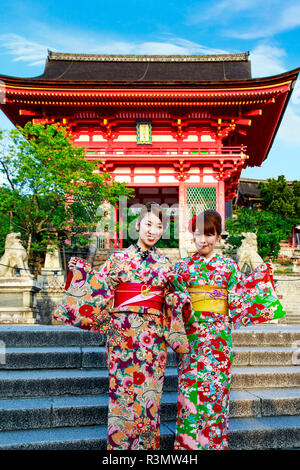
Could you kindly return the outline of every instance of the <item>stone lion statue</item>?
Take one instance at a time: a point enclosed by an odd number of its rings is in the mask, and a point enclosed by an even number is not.
[[[237,261],[240,268],[243,272],[247,274],[251,272],[259,265],[264,262],[257,252],[257,237],[255,233],[246,232],[241,234],[243,238],[241,246],[237,249]]]
[[[20,238],[21,234],[12,232],[6,236],[5,247],[5,251],[3,255],[0,260],[0,277],[9,278],[16,278],[16,270],[13,268],[20,268],[20,277],[27,278],[33,278],[32,274],[30,273],[27,261],[27,255],[26,251],[21,242]]]

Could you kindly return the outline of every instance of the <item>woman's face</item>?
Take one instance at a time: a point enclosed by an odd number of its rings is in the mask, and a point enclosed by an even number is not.
[[[204,233],[197,230],[194,233],[194,242],[198,252],[206,258],[208,258],[212,255],[217,241],[219,241],[221,237],[216,233],[210,234],[212,233],[206,234],[204,234]]]
[[[149,249],[156,244],[161,237],[163,233],[163,225],[160,219],[153,213],[149,211],[144,217],[137,226],[137,228],[139,231],[139,245],[145,249]]]

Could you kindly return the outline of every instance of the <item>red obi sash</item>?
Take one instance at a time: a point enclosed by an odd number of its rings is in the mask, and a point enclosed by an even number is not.
[[[116,290],[114,307],[119,309],[128,306],[143,307],[152,308],[158,310],[162,313],[162,308],[164,296],[163,295],[163,291],[160,287],[143,284],[141,283],[122,282],[118,284]]]

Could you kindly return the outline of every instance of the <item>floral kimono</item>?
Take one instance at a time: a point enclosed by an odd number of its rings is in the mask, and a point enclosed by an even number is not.
[[[127,249],[113,253],[98,272],[94,271],[91,266],[78,258],[71,282],[65,297],[58,306],[54,318],[77,327],[103,333],[107,332],[107,360],[109,376],[108,450],[137,449],[160,449],[159,416],[167,354],[167,343],[177,352],[188,353],[189,347],[181,315],[182,307],[187,297],[184,293],[169,292],[167,275],[171,268],[170,261],[155,248],[143,253],[137,245],[132,245]]]
[[[183,315],[186,331],[192,353],[179,356],[179,383],[176,432],[174,449],[197,449],[226,450],[228,446],[229,393],[231,380],[232,349],[231,328],[256,324],[282,317],[285,313],[277,299],[269,264],[262,264],[245,279],[237,264],[232,260],[215,253],[209,260],[197,253],[191,257],[182,260],[175,265],[175,274],[171,273],[169,278],[177,289],[181,289],[186,295],[190,294],[192,305],[184,307]]]

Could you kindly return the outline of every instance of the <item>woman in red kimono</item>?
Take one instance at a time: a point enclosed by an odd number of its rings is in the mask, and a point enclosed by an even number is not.
[[[175,264],[175,273],[170,273],[170,279],[176,288],[191,297],[192,307],[187,304],[184,308],[183,317],[191,350],[190,354],[180,355],[179,364],[179,383],[176,433],[174,449],[223,450],[228,448],[228,430],[229,394],[231,379],[232,347],[231,329],[263,322],[282,317],[285,313],[276,296],[272,275],[272,268],[270,264],[262,264],[245,279],[237,264],[232,260],[214,252],[216,242],[220,239],[221,230],[221,216],[215,211],[205,211],[202,215],[192,220],[192,230],[197,251],[194,255]]]
[[[164,225],[162,210],[156,203],[149,203],[142,211],[138,221],[139,239],[137,243],[124,250],[114,252],[98,272],[94,271],[89,264],[79,259],[71,259],[69,266],[72,271],[72,278],[65,297],[59,305],[54,317],[68,324],[102,333],[107,332],[107,360],[109,375],[108,449],[113,450],[160,449],[159,415],[167,353],[167,342],[176,352],[187,353],[189,348],[181,315],[182,307],[187,297],[184,293],[170,292],[167,276],[171,268],[170,261],[154,246],[163,233]]]

